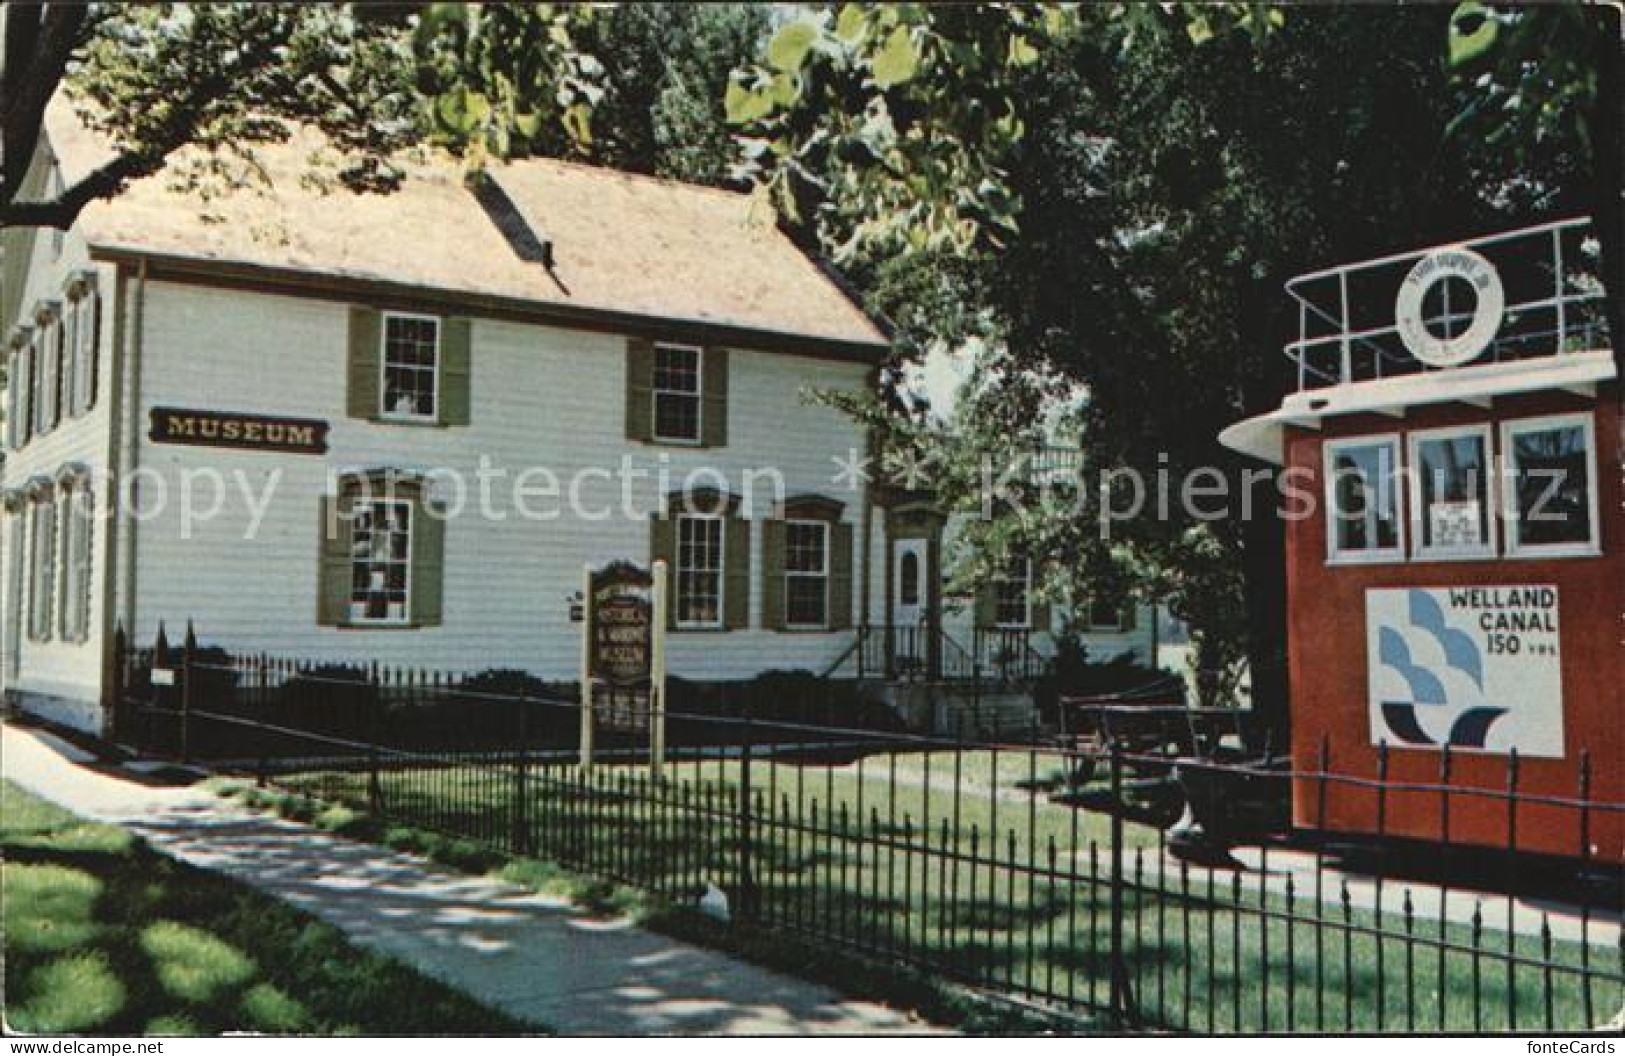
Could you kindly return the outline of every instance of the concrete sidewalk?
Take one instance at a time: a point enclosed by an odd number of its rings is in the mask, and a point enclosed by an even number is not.
[[[927,1032],[933,1028],[914,1017],[637,928],[627,922],[592,917],[563,900],[529,893],[501,882],[451,873],[425,861],[246,810],[201,789],[150,787],[47,734],[7,724],[0,726],[0,775],[83,816],[127,826],[161,852],[193,865],[218,871],[302,908],[343,930],[352,942],[390,955],[518,1018],[568,1034],[848,1034]]]

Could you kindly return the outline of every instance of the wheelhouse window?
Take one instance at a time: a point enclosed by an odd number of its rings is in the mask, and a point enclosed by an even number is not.
[[[723,624],[723,518],[715,516],[681,515],[677,522],[676,585],[676,621],[680,628],[720,628]]]
[[[436,421],[439,394],[440,321],[432,317],[388,313],[384,318],[382,367],[381,414],[388,419]]]
[[[1400,459],[1397,435],[1328,441],[1325,446],[1325,488],[1328,530],[1328,558],[1335,561],[1368,561],[1401,559],[1403,548],[1398,486]]]
[[[1472,558],[1493,556],[1493,520],[1489,498],[1489,428],[1477,426],[1463,429],[1432,430],[1411,434],[1412,526],[1417,558]]]
[[[654,350],[654,369],[652,389],[654,436],[656,440],[697,443],[701,440],[701,350],[697,347],[656,343]]]
[[[412,504],[404,500],[359,500],[354,507],[352,526],[352,559],[351,622],[359,624],[405,624],[410,613]]]
[[[788,521],[785,526],[785,617],[786,625],[792,628],[820,628],[828,625],[829,549],[829,525],[823,522],[811,521]]]
[[[1031,560],[1022,559],[1016,562],[1004,572],[995,577],[994,583],[995,597],[995,625],[1001,629],[1025,629],[1031,626]]]
[[[1547,556],[1595,553],[1598,547],[1593,429],[1591,415],[1581,414],[1506,422],[1502,427],[1502,449],[1506,464],[1506,516],[1509,553]]]

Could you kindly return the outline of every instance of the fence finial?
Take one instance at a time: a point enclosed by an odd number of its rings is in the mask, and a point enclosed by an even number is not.
[[[164,622],[160,620],[155,641],[153,662],[155,667],[162,668],[168,668],[169,645]]]
[[[193,622],[189,617],[187,622],[186,633],[183,642],[183,648],[185,655],[190,656],[196,651],[197,643]]]

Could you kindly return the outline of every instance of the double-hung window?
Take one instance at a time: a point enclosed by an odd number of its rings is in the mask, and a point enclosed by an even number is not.
[[[1119,631],[1124,630],[1124,616],[1123,609],[1109,597],[1104,595],[1091,598],[1087,614],[1090,630]]]
[[[1324,448],[1329,559],[1335,562],[1360,562],[1398,560],[1403,558],[1403,538],[1399,492],[1400,445],[1397,434],[1327,441]]]
[[[995,625],[1000,629],[1028,629],[1032,622],[1031,599],[1031,562],[1027,559],[1018,559],[994,579],[995,600]]]
[[[51,637],[54,590],[57,578],[57,523],[55,502],[45,499],[35,501],[32,511],[30,562],[31,578],[29,604],[29,624],[30,638],[36,641],[47,641]]]
[[[1486,558],[1494,555],[1494,523],[1491,504],[1490,435],[1487,425],[1425,430],[1410,434],[1411,517],[1414,554],[1420,558]]]
[[[352,517],[352,555],[351,622],[357,624],[406,624],[410,614],[412,503],[398,499],[378,500],[362,498],[356,502]]]
[[[676,623],[682,628],[719,628],[723,625],[724,521],[720,516],[684,515],[677,518],[676,577]]]
[[[60,318],[54,313],[42,319],[37,335],[38,355],[35,435],[44,435],[53,429],[59,420],[59,407],[61,360],[62,347]]]
[[[1592,416],[1588,414],[1572,414],[1503,422],[1502,449],[1506,472],[1505,509],[1508,554],[1534,556],[1575,556],[1598,552],[1596,472]]]
[[[653,417],[653,433],[656,440],[668,442],[698,443],[702,440],[701,421],[702,409],[701,348],[672,344],[655,344],[654,349],[654,369],[652,383]]]
[[[440,320],[434,317],[402,314],[386,314],[383,318],[381,368],[382,374],[380,415],[387,419],[410,421],[436,421],[438,412],[440,353]]]
[[[829,624],[829,547],[830,526],[827,522],[791,520],[785,523],[785,625],[791,629],[823,628]]]

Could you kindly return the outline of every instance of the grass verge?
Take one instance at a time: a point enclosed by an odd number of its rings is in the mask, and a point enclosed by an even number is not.
[[[119,827],[86,821],[7,782],[0,780],[0,884],[4,884],[5,1026],[11,1032],[39,1034],[208,1035],[239,1031],[307,1035],[496,1034],[536,1033],[538,1028],[520,1023],[393,960],[350,945],[335,928],[240,883],[169,859]]]

